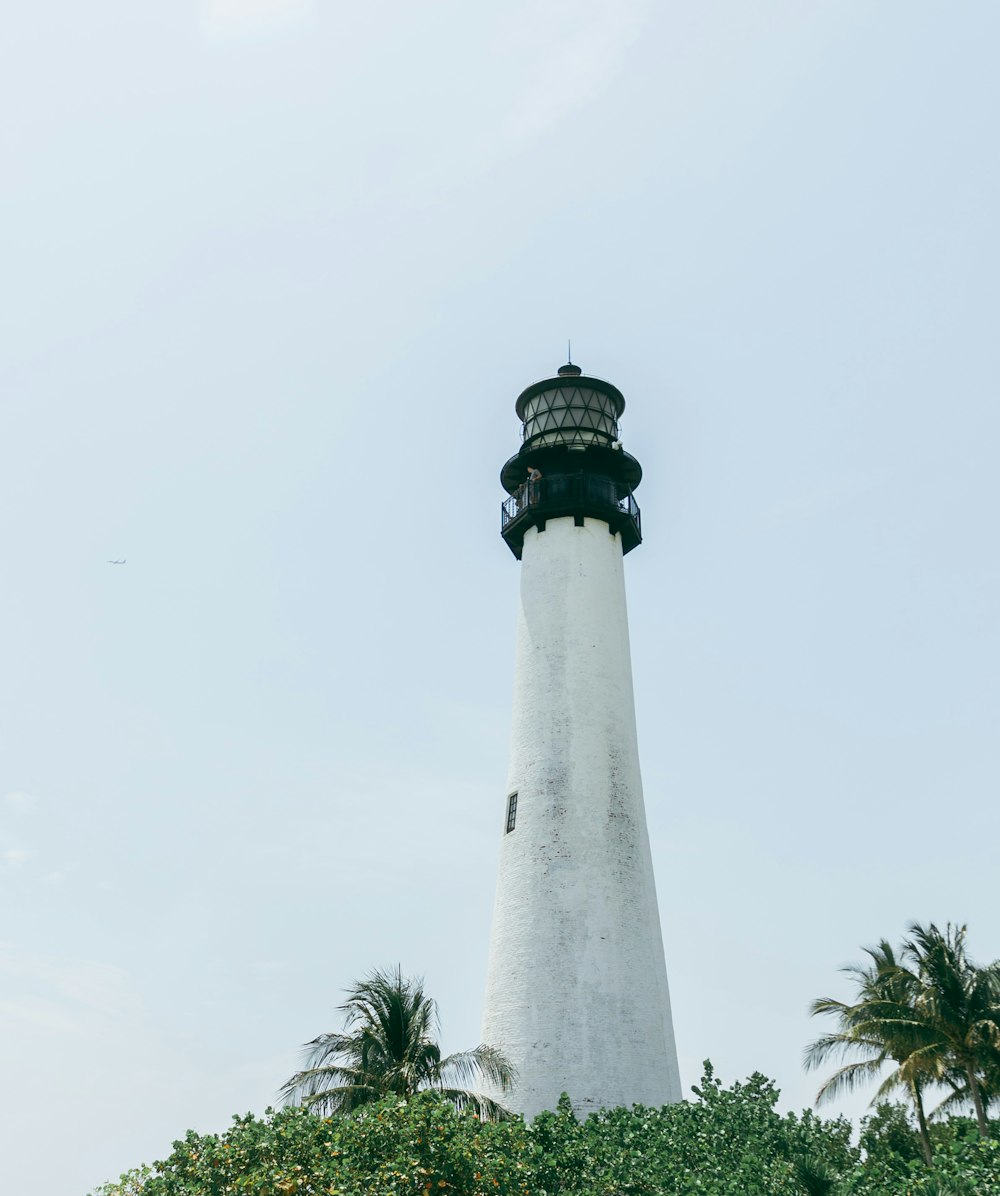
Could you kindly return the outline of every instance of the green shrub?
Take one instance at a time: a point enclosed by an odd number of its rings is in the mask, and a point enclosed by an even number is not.
[[[298,1108],[238,1117],[223,1135],[202,1135],[190,1131],[166,1159],[99,1190],[99,1196],[861,1196],[992,1196],[1000,1192],[1000,1141],[979,1139],[968,1119],[953,1118],[935,1128],[936,1157],[933,1172],[921,1162],[912,1125],[900,1106],[882,1106],[863,1122],[860,1148],[851,1145],[849,1122],[823,1120],[812,1113],[779,1115],[775,1085],[759,1074],[725,1089],[707,1063],[705,1076],[694,1090],[696,1099],[658,1109],[639,1107],[611,1109],[579,1121],[567,1098],[532,1121],[481,1122],[471,1110],[459,1112],[442,1097],[427,1091],[407,1101],[389,1099],[350,1116],[321,1117]]]

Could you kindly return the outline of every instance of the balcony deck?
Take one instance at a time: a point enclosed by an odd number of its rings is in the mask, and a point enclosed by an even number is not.
[[[572,515],[581,527],[585,517],[597,518],[608,524],[610,534],[621,534],[624,555],[641,542],[641,516],[639,507],[630,491],[622,492],[621,487],[611,478],[582,471],[577,473],[555,475],[524,483],[502,503],[501,534],[516,557],[520,559],[524,536],[529,527],[536,526],[542,532],[548,519]]]

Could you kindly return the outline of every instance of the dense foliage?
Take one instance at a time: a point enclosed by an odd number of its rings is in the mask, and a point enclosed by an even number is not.
[[[742,1196],[986,1196],[1000,1192],[1000,1141],[980,1138],[974,1121],[954,1117],[931,1127],[936,1142],[933,1171],[922,1161],[917,1131],[903,1106],[882,1106],[863,1124],[860,1147],[851,1146],[849,1122],[822,1120],[811,1113],[778,1115],[775,1086],[761,1075],[724,1089],[706,1064],[706,1075],[694,1091],[697,1099],[660,1109],[614,1109],[578,1122],[567,1099],[529,1124],[519,1120],[484,1122],[470,1109],[458,1110],[438,1093],[421,1093],[408,1100],[387,1099],[350,1116],[321,1117],[300,1107],[238,1118],[224,1135],[187,1134],[167,1159],[102,1190],[105,1196],[426,1196]]]
[[[568,1097],[530,1123],[511,1117],[489,1099],[457,1085],[479,1079],[504,1092],[513,1072],[501,1054],[486,1045],[442,1059],[436,1040],[436,1009],[418,981],[403,978],[399,970],[374,973],[349,991],[344,1032],[324,1034],[307,1046],[306,1066],[286,1083],[283,1094],[301,1104],[258,1118],[247,1114],[222,1135],[186,1134],[168,1158],[100,1189],[97,1196],[904,1196],[1000,1196],[1000,1126],[989,1119],[990,1105],[1000,1099],[1000,962],[980,968],[967,957],[964,928],[913,925],[899,952],[884,940],[868,952],[870,963],[846,969],[856,985],[852,1003],[823,997],[812,1011],[836,1018],[836,1028],[808,1048],[808,1066],[847,1057],[819,1091],[821,1097],[879,1078],[878,1097],[900,1092],[912,1106],[881,1104],[862,1123],[858,1145],[852,1145],[850,1122],[776,1112],[778,1093],[759,1073],[726,1089],[707,1064],[694,1100],[661,1108],[615,1108],[577,1120]],[[924,1096],[936,1090],[945,1100],[928,1114]],[[972,1108],[975,1118],[948,1114]]]

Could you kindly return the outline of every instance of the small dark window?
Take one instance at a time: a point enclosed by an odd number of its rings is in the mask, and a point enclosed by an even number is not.
[[[506,829],[505,833],[510,833],[515,829],[518,794],[515,792],[509,795],[507,806]]]

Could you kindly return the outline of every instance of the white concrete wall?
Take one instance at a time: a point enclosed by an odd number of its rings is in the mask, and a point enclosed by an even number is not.
[[[603,522],[589,518],[578,528],[571,517],[549,521],[544,532],[529,530],[524,542],[517,633],[513,721],[507,789],[497,797],[496,830],[502,840],[482,1039],[505,1050],[519,1069],[519,1085],[505,1103],[529,1117],[555,1105],[562,1090],[568,1092],[578,1112],[638,1102],[655,1106],[681,1099],[667,982],[638,761],[621,542]],[[518,791],[516,829],[504,834],[508,794]]]

